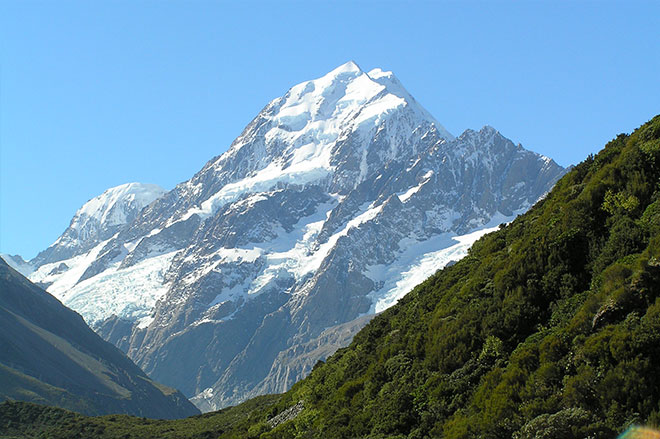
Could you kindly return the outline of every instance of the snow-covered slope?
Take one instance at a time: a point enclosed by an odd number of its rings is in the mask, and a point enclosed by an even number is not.
[[[167,266],[167,256],[143,262],[139,267],[117,273],[117,268],[130,249],[129,244],[117,255],[111,268],[92,280],[95,262],[105,247],[128,223],[132,222],[143,208],[164,194],[165,190],[154,184],[129,183],[108,189],[102,194],[88,201],[77,211],[65,232],[48,248],[24,266],[31,280],[49,291],[70,307],[85,315],[88,322],[94,322],[114,314],[136,319],[143,318],[150,313],[156,301],[163,293],[163,266]]]
[[[549,190],[564,170],[549,159],[515,145],[490,126],[455,138],[413,99],[392,73],[376,69],[366,73],[351,61],[320,78],[294,86],[285,95],[270,102],[243,131],[226,153],[209,161],[196,175],[146,206],[110,235],[100,233],[84,251],[81,246],[64,258],[41,262],[31,279],[51,285],[48,290],[79,312],[106,338],[120,347],[155,379],[181,389],[204,409],[216,409],[259,393],[283,391],[308,372],[313,363],[330,352],[320,344],[335,347],[347,342],[372,314],[390,306],[418,282],[452,260],[460,259],[477,236],[522,212]],[[108,218],[111,214],[87,215]]]

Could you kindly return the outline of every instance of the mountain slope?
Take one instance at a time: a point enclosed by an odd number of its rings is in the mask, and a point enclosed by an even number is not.
[[[162,418],[176,418],[196,414],[196,409],[179,392],[151,381],[146,375],[115,347],[104,341],[87,326],[79,315],[65,307],[52,296],[35,286],[0,259],[0,369],[0,398],[24,400],[56,405],[89,414],[123,413]]]
[[[30,438],[67,439],[74,438],[97,439],[197,439],[220,438],[251,439],[256,438],[266,427],[266,413],[279,399],[279,395],[266,395],[248,401],[236,407],[227,408],[221,411],[178,420],[158,420],[122,415],[91,417],[85,416],[62,409],[24,402],[8,402],[0,403],[0,438]]]
[[[548,191],[565,170],[551,160],[514,144],[491,126],[452,136],[404,88],[392,73],[376,69],[366,73],[351,61],[317,79],[299,84],[265,106],[224,154],[209,161],[196,175],[154,201],[108,238],[71,258],[42,264],[30,277],[34,282],[51,283],[48,290],[80,314],[104,337],[121,348],[152,377],[180,389],[204,410],[216,409],[262,393],[285,391],[329,353],[312,347],[320,337],[332,346],[343,344],[374,314],[392,305],[412,287],[446,263],[460,259],[480,233],[523,212]]]
[[[354,339],[350,347],[340,351],[284,396],[278,411],[304,400],[305,410],[293,421],[282,425],[262,437],[478,437],[483,438],[522,437],[613,437],[631,423],[660,423],[660,387],[656,381],[660,353],[660,115],[629,136],[620,135],[598,154],[582,163],[559,181],[551,193],[531,210],[497,232],[485,236],[472,247],[468,256],[422,283],[396,305],[375,318]]]
[[[34,267],[30,263],[26,261],[19,255],[12,255],[0,253],[0,257],[11,267],[17,271],[24,276],[28,277],[34,270]]]
[[[660,424],[660,387],[656,382],[660,353],[660,115],[629,136],[621,135],[561,179],[549,195],[516,220],[479,240],[465,258],[424,281],[396,305],[375,317],[354,339],[350,346],[340,350],[325,363],[318,363],[310,375],[282,396],[261,397],[237,407],[169,424],[128,418],[118,422],[102,418],[76,418],[63,427],[58,420],[71,414],[49,415],[52,409],[27,405],[0,405],[0,414],[11,420],[7,434],[34,432],[61,438],[84,429],[101,432],[88,436],[103,438],[161,437],[278,438],[426,437],[477,438],[613,438],[632,423]],[[224,416],[236,416],[230,426]]]

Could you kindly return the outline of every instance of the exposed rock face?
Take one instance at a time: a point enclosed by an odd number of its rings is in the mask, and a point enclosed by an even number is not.
[[[269,420],[268,419],[268,423],[272,429],[283,423],[296,418],[300,414],[304,408],[302,400],[295,405],[287,409],[281,413]]]
[[[209,161],[199,173],[142,209],[136,217],[82,255],[41,264],[31,279],[52,284],[48,289],[79,312],[106,338],[127,352],[151,377],[181,389],[205,410],[218,409],[262,392],[282,392],[338,347],[346,344],[369,317],[395,303],[404,293],[445,264],[462,257],[478,235],[525,210],[548,191],[565,170],[551,160],[517,146],[490,127],[453,137],[409,95],[392,74],[376,69],[366,73],[350,62],[320,78],[297,85],[267,105],[235,141],[226,153]],[[59,274],[48,274],[62,263],[71,268]]]

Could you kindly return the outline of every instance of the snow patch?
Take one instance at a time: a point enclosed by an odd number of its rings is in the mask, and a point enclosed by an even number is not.
[[[312,254],[311,249],[323,225],[336,203],[331,202],[320,205],[314,214],[304,218],[298,222],[290,233],[282,233],[275,239],[262,248],[266,261],[266,266],[259,276],[255,278],[249,287],[250,294],[257,294],[266,289],[279,279],[285,279],[290,276],[298,280],[318,267],[321,262],[319,252]]]
[[[63,274],[47,290],[60,300],[63,304],[80,313],[89,325],[93,325],[113,315],[132,321],[137,321],[144,327],[151,323],[148,319],[157,300],[167,292],[168,285],[164,283],[164,275],[177,251],[172,251],[163,255],[146,259],[133,266],[119,270],[119,262],[101,273],[76,284],[82,273],[96,257],[104,242],[88,253],[65,261],[71,268]],[[49,266],[61,263],[57,262],[40,267],[39,272],[47,270]]]
[[[422,187],[424,185],[429,181],[431,176],[434,174],[432,170],[426,173],[422,178],[424,180],[420,184],[409,189],[403,193],[397,195],[401,201],[405,203],[410,197],[419,191]]]
[[[201,206],[192,208],[179,219],[183,221],[196,214],[202,219],[210,217],[221,207],[240,198],[247,193],[266,192],[281,184],[303,186],[327,177],[330,172],[329,160],[318,157],[309,161],[299,160],[284,170],[279,163],[273,163],[253,177],[249,177],[236,182],[225,185],[222,189],[203,202]]]
[[[394,264],[386,265],[375,265],[368,267],[366,275],[382,287],[368,295],[372,301],[372,306],[369,313],[378,313],[396,304],[398,300],[419,284],[452,261],[457,261],[464,257],[474,242],[487,233],[497,230],[497,227],[478,230],[467,235],[455,236],[447,233],[439,235],[423,242],[409,242],[403,243],[407,248]],[[432,251],[434,249],[441,248],[441,250]],[[457,242],[453,246],[450,242]]]
[[[137,320],[137,328],[140,329],[144,329],[148,327],[154,320],[154,316],[148,315]]]
[[[28,277],[31,281],[36,283],[51,284],[46,290],[59,299],[63,301],[63,297],[76,285],[81,277],[87,269],[97,258],[101,251],[110,240],[106,240],[98,244],[88,252],[68,259],[42,265]],[[57,268],[63,264],[69,268],[62,272],[58,272]]]
[[[396,304],[398,300],[419,284],[452,261],[458,261],[464,257],[473,243],[486,234],[497,230],[500,224],[507,223],[526,211],[528,207],[524,207],[507,216],[497,211],[486,224],[481,225],[479,229],[464,235],[454,236],[449,233],[440,234],[424,241],[417,241],[407,237],[399,243],[399,247],[405,249],[393,264],[386,265],[380,264],[367,267],[366,276],[373,280],[380,287],[368,295],[372,302],[372,306],[368,313],[378,313]]]

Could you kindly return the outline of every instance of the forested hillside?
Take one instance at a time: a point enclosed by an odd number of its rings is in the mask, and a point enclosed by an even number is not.
[[[512,223],[478,241],[465,259],[433,276],[408,294],[398,305],[379,316],[357,335],[350,347],[337,353],[288,393],[278,406],[282,409],[302,400],[307,409],[292,422],[274,429],[267,437],[294,437],[308,431],[314,437],[479,437],[483,438],[528,437],[613,437],[630,423],[660,423],[660,299],[660,115],[629,136],[619,135],[595,157],[590,157],[562,179],[545,199]]]
[[[203,433],[170,437],[357,438],[430,437],[465,438],[613,438],[632,423],[660,424],[660,258],[660,115],[629,135],[620,135],[594,157],[589,157],[558,182],[554,189],[526,214],[477,242],[463,260],[437,273],[412,291],[395,306],[373,319],[354,339],[351,345],[315,367],[311,375],[279,398],[263,399],[232,409],[236,419]],[[47,422],[36,428],[29,417],[20,418],[18,405],[0,405],[0,417],[13,419],[11,435],[30,430],[34,434],[52,432]],[[128,427],[145,421],[128,417],[122,424],[122,437],[156,437],[154,431]],[[70,424],[56,426],[59,435],[82,424],[102,426],[108,419],[73,417]],[[304,409],[290,420],[279,423],[267,421],[302,402]],[[176,422],[194,423],[196,430],[225,411]],[[97,437],[120,437],[117,429],[101,431]]]

